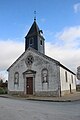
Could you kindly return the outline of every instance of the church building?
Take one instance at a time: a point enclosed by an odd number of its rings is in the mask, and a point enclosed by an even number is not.
[[[62,96],[65,94],[69,94],[76,91],[76,74],[73,72],[68,68],[63,65],[58,61],[46,55],[45,54],[45,40],[42,33],[42,30],[40,30],[36,22],[36,19],[34,19],[34,21],[29,31],[25,37],[25,50],[23,54],[7,69],[8,73],[8,93],[11,94],[28,95],[45,96]]]

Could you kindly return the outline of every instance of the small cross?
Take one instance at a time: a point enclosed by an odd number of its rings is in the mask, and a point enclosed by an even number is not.
[[[36,21],[36,11],[34,11],[34,21]]]

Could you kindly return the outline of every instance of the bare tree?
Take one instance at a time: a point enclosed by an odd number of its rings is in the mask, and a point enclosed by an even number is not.
[[[2,84],[5,79],[3,75],[1,73],[0,78],[0,84],[1,82]]]

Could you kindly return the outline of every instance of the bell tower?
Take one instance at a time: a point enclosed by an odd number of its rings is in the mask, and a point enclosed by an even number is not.
[[[42,53],[45,54],[45,47],[44,43],[45,39],[44,39],[42,30],[40,30],[36,22],[36,18],[34,18],[34,21],[29,31],[25,37],[25,51],[30,47],[31,47],[37,50],[37,51]]]

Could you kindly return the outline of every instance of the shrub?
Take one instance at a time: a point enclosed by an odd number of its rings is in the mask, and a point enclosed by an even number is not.
[[[5,94],[5,90],[1,87],[0,88],[0,94]]]

